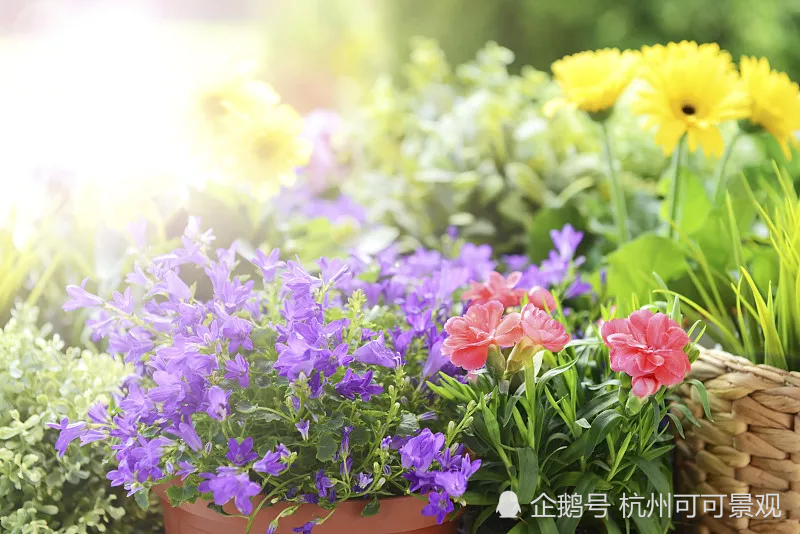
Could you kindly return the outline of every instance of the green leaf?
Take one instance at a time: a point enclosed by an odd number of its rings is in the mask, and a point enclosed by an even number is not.
[[[59,512],[59,508],[57,506],[53,505],[43,505],[38,508],[41,512],[42,512],[49,515],[55,515]]]
[[[419,422],[416,415],[408,412],[403,412],[401,415],[400,422],[396,431],[396,435],[401,436],[407,436],[412,435],[420,429]]]
[[[366,504],[361,513],[361,517],[367,517],[375,515],[379,512],[380,506],[380,500],[375,496],[373,499]]]
[[[487,407],[484,400],[482,400],[481,407],[481,413],[487,430],[488,436],[494,446],[498,448],[502,446],[500,431],[497,419],[493,411]]]
[[[264,422],[271,422],[280,420],[282,418],[277,414],[262,410],[257,410],[250,415],[250,417]]]
[[[519,477],[518,486],[516,490],[517,495],[520,502],[528,503],[532,501],[536,495],[536,490],[538,486],[539,472],[539,467],[537,453],[533,448],[529,447],[516,449],[519,468]]]
[[[491,505],[493,506],[497,504],[497,497],[481,491],[466,491],[462,497],[468,506],[487,506]]]
[[[14,437],[18,435],[22,429],[21,427],[12,428],[10,427],[2,427],[0,430],[0,440],[9,440]]]
[[[678,410],[682,412],[687,419],[695,426],[700,426],[698,421],[690,409],[689,409],[680,399],[673,403],[671,407]]]
[[[235,406],[237,412],[245,414],[249,414],[253,413],[257,410],[257,406],[255,406],[248,402],[243,400],[238,402]],[[276,418],[279,416],[275,416]]]
[[[478,534],[479,529],[495,512],[495,506],[486,506],[476,518],[473,523],[471,531],[471,534]],[[486,504],[492,504],[491,502]]]
[[[659,464],[655,462],[645,460],[638,457],[631,458],[644,473],[657,492],[662,495],[667,495],[671,493],[671,485],[664,473],[662,471]]]
[[[536,381],[537,385],[543,385],[553,378],[564,373],[574,366],[577,362],[577,358],[568,363],[559,367],[551,369],[546,372]]]
[[[584,406],[581,409],[578,413],[578,418],[583,418],[590,420],[600,413],[605,411],[608,408],[615,405],[619,402],[619,396],[617,391],[609,391],[595,397]]]
[[[694,385],[699,394],[705,415],[705,416],[710,422],[714,422],[714,421],[711,415],[709,402],[708,401],[708,395],[704,384],[696,379],[690,379],[686,381],[693,385]]]
[[[554,519],[549,517],[536,517],[533,522],[529,523],[529,527],[528,532],[531,534],[561,534]]]
[[[678,243],[665,237],[653,234],[645,234],[623,245],[608,256],[607,283],[608,295],[617,299],[618,305],[628,303],[634,295],[642,301],[647,300],[651,290],[659,286],[653,275],[654,272],[663,280],[667,282],[674,280],[686,271],[687,267],[684,251]]]
[[[543,247],[541,243],[550,243],[550,230],[560,230],[565,224],[570,223],[578,230],[586,230],[586,225],[576,206],[569,204],[560,209],[545,208],[537,210],[534,215],[530,217],[527,229],[528,248],[527,252],[531,262],[536,263],[547,258],[548,247]]]
[[[674,413],[668,412],[667,415],[673,422],[681,438],[685,439],[684,431],[683,430],[683,426],[680,420]]]
[[[587,502],[589,494],[593,492],[600,479],[592,473],[586,472],[582,477],[575,487],[574,494],[581,496],[581,502]],[[562,516],[557,521],[558,532],[561,534],[573,534],[582,517],[576,517]]]
[[[679,208],[681,212],[680,223],[678,227],[682,233],[690,235],[702,228],[706,223],[711,210],[711,203],[702,180],[689,169],[684,166],[681,170],[680,182],[681,190],[679,201]],[[665,201],[660,209],[662,219],[669,221],[668,205]]]
[[[770,283],[767,293],[769,302],[765,302],[757,286],[746,269],[742,266],[741,271],[743,276],[749,285],[754,299],[758,313],[758,322],[764,338],[765,362],[767,364],[784,370],[788,370],[788,368],[780,335],[777,330],[775,312],[772,299],[772,287]]]
[[[594,420],[587,434],[584,457],[589,458],[597,444],[616,428],[625,418],[619,412],[613,411],[606,411],[597,416]]]
[[[331,435],[323,434],[320,439],[316,456],[317,459],[322,462],[327,462],[332,460],[337,450],[339,445],[336,439],[334,439]]]
[[[185,484],[182,486],[170,486],[166,492],[172,506],[178,506],[185,502],[194,502],[199,495],[197,488],[197,486],[189,484]]]
[[[139,491],[134,494],[135,498],[135,501],[139,507],[143,510],[147,510],[150,504],[149,501],[149,488],[146,488],[140,491]]]
[[[613,519],[607,516],[603,520],[603,524],[606,529],[606,534],[622,534],[620,529],[614,521]]]
[[[656,519],[652,517],[641,516],[637,513],[632,513],[632,519],[636,526],[639,534],[661,534],[662,531],[659,527]]]

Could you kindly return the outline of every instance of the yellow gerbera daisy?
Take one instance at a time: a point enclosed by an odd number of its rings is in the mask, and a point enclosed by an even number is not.
[[[591,113],[602,112],[612,107],[635,75],[638,58],[638,53],[630,51],[621,52],[617,49],[603,49],[595,51],[586,51],[565,57],[553,63],[551,68],[555,79],[564,94],[564,99],[557,99],[546,104],[545,114],[550,115],[559,107],[566,105]]]
[[[740,67],[742,80],[750,97],[750,113],[748,118],[751,123],[764,129],[776,138],[787,158],[791,158],[791,152],[789,146],[789,140],[797,147],[797,141],[794,137],[794,132],[800,129],[800,89],[797,83],[791,81],[787,74],[771,70],[767,58],[742,57]]]
[[[658,128],[655,139],[667,155],[673,152],[681,137],[686,134],[690,151],[695,151],[699,146],[707,154],[721,156],[724,148],[724,141],[718,126],[722,122],[741,118],[747,115],[749,107],[749,98],[742,87],[729,53],[722,51],[716,43],[699,45],[694,42],[683,42],[642,48],[642,76],[648,85],[641,90],[632,106],[633,112],[647,116],[646,125]]]
[[[209,144],[217,162],[224,170],[227,177],[249,184],[251,192],[261,199],[269,198],[283,186],[291,185],[295,179],[295,169],[308,163],[311,152],[311,143],[301,136],[305,121],[294,108],[283,102],[271,86],[246,75],[240,75],[224,82],[202,96],[199,103],[200,115],[209,127]]]

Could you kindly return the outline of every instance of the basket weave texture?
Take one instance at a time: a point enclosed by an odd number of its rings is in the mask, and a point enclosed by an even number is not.
[[[676,450],[676,489],[678,493],[727,496],[723,503],[723,517],[717,518],[716,513],[701,514],[703,497],[698,498],[696,531],[700,533],[747,534],[800,534],[800,373],[783,371],[770,366],[753,364],[746,359],[715,350],[704,350],[692,367],[691,377],[703,382],[707,390],[714,423],[705,418],[697,389],[686,384],[678,391],[702,426],[683,424],[686,440],[678,439]],[[751,516],[733,517],[730,499],[731,494],[749,494],[753,503],[762,495],[779,494],[779,519],[758,514],[754,503]]]

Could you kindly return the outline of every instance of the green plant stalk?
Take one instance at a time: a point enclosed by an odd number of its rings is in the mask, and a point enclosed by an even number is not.
[[[724,197],[725,187],[727,182],[725,172],[726,167],[734,148],[742,133],[741,130],[737,129],[726,146],[716,169],[714,184],[714,190],[712,196],[712,205],[716,206],[720,205]]]
[[[670,226],[668,232],[668,236],[672,239],[677,239],[678,235],[677,228],[679,228],[680,218],[679,202],[680,190],[680,177],[681,161],[683,154],[685,143],[685,134],[679,141],[674,155],[673,170],[673,178],[671,183],[671,187],[668,199],[670,222]]]
[[[610,135],[605,120],[600,123],[603,131],[604,147],[605,155],[608,167],[609,179],[612,195],[615,207],[615,215],[619,237],[620,244],[624,244],[630,240],[630,235],[628,225],[628,217],[624,191],[614,167],[615,160],[611,146]]]

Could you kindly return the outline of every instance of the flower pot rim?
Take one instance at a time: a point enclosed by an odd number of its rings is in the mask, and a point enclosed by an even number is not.
[[[381,505],[377,514],[364,517],[360,515],[370,499],[351,499],[341,502],[333,509],[335,511],[325,523],[316,528],[329,527],[331,532],[353,532],[353,521],[359,522],[359,531],[372,532],[376,534],[396,534],[437,527],[436,518],[421,515],[421,510],[427,503],[426,498],[413,495],[379,497]],[[181,511],[197,517],[204,521],[227,524],[234,528],[247,522],[242,518],[225,516],[208,507],[209,501],[199,499],[192,503],[183,503],[178,507]],[[298,527],[313,519],[327,516],[332,510],[323,508],[314,504],[302,503],[294,514],[281,518],[280,524],[289,527]],[[261,509],[257,515],[252,532],[263,532],[271,521],[276,518],[281,511],[298,503],[286,502],[278,502]],[[173,512],[166,493],[167,487],[180,484],[180,480],[174,479],[153,487],[165,507],[165,516]],[[227,514],[240,514],[231,501],[222,507]],[[255,496],[253,505],[257,505],[260,496]],[[461,514],[462,510],[458,511],[457,516]]]

